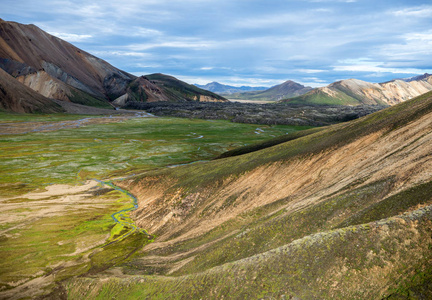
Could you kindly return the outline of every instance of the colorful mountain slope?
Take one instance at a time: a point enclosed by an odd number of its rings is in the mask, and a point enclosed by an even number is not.
[[[325,87],[315,89],[303,95],[290,99],[282,100],[282,102],[307,104],[354,105],[359,105],[363,104],[372,105],[394,105],[408,100],[432,90],[432,76],[426,73],[425,75],[413,78],[412,80],[395,80],[383,83],[371,83],[355,79],[342,80],[331,84]]]
[[[39,94],[16,80],[10,75],[1,69],[0,70],[0,110],[22,113],[54,113],[65,112],[62,107],[51,100]]]
[[[84,294],[101,297],[108,295],[133,299],[139,297],[187,298],[238,298],[363,299],[400,298],[417,295],[419,299],[431,298],[432,268],[432,235],[432,156],[432,92],[414,99],[351,122],[335,125],[265,149],[234,157],[152,172],[117,183],[132,190],[138,198],[139,206],[134,217],[138,225],[157,236],[155,242],[146,246],[136,257],[116,270],[118,277],[109,272],[96,278],[78,278],[65,284],[71,298]]]
[[[35,26],[0,20],[0,68],[4,70],[19,81],[45,97],[87,105],[101,107],[112,108],[112,101],[119,106],[123,105],[128,101],[226,101],[223,97],[187,84],[169,76],[160,74],[150,75],[154,77],[151,81],[144,77],[137,77],[116,68],[105,61],[94,56],[76,47],[69,43],[49,34]]]

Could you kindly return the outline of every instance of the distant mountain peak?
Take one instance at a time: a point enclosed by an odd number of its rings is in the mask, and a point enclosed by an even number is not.
[[[260,91],[268,89],[268,87],[262,87],[242,86],[240,87],[222,84],[218,82],[214,81],[204,85],[194,84],[196,86],[202,89],[210,91],[214,93],[225,95],[230,95],[230,94],[246,92],[251,91]]]
[[[423,80],[428,78],[428,77],[432,76],[431,74],[425,73],[422,75],[420,75],[404,79],[403,80],[407,82]]]

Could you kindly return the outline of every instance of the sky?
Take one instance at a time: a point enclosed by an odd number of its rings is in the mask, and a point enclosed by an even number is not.
[[[290,80],[314,87],[323,86],[342,79],[354,78],[372,82],[383,82],[398,78],[405,78],[426,73],[432,73],[432,0],[207,0],[130,0],[126,1],[102,0],[85,1],[81,0],[66,1],[56,0],[2,0],[1,19],[27,24],[34,24],[46,31],[69,42],[82,49],[107,61],[118,68],[138,76],[154,73],[165,73],[190,83],[204,84],[214,81],[229,85],[271,86]]]

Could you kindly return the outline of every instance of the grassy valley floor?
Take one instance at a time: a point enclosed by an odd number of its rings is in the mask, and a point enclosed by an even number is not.
[[[140,249],[154,238],[144,231],[136,230],[128,236],[133,226],[127,211],[117,216],[121,223],[114,222],[112,215],[120,211],[133,208],[133,197],[126,192],[97,181],[123,177],[165,167],[203,160],[209,160],[228,150],[311,127],[287,126],[273,126],[230,123],[226,121],[213,121],[170,118],[155,118],[130,115],[110,117],[89,117],[73,115],[22,115],[0,114],[0,231],[0,298],[18,299],[46,294],[56,289],[56,282],[81,274],[95,274],[132,257]]]

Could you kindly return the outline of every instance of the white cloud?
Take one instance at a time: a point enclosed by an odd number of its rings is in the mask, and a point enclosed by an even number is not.
[[[429,70],[423,70],[416,68],[403,68],[385,67],[385,63],[383,62],[372,61],[366,58],[362,58],[358,59],[351,59],[343,60],[339,61],[339,65],[335,65],[333,68],[334,71],[364,72],[369,73],[382,73],[403,74],[420,74],[425,72],[429,72]]]
[[[147,58],[151,58],[154,56],[151,54],[143,52],[119,51],[94,51],[92,52],[94,55],[107,56],[117,56],[132,57]]]
[[[418,17],[423,18],[432,17],[432,6],[421,6],[417,7],[413,7],[407,8],[401,10],[397,10],[392,12],[395,16],[402,17]]]
[[[201,50],[205,48],[212,48],[218,46],[217,42],[211,41],[207,41],[195,38],[172,38],[171,40],[167,41],[164,40],[151,42],[149,43],[133,44],[120,47],[125,48],[134,51],[142,51],[157,48],[180,48],[197,49]]]
[[[411,33],[407,33],[401,36],[400,35],[401,43],[394,43],[381,46],[377,52],[380,56],[387,59],[396,60],[418,60],[426,62],[430,61],[430,57],[432,54],[432,30],[421,33],[415,32]]]
[[[295,71],[297,72],[311,74],[317,73],[328,72],[327,70],[315,69],[296,69]]]
[[[53,32],[49,32],[50,34],[55,36],[61,39],[65,40],[69,42],[82,42],[87,40],[93,37],[92,35],[84,34],[77,34],[65,33]]]

